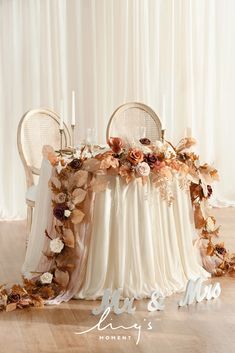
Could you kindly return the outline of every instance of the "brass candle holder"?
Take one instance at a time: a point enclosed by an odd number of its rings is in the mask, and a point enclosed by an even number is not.
[[[165,141],[165,135],[166,129],[162,129],[161,132],[161,140],[163,144]]]
[[[72,124],[71,126],[71,130],[72,134],[71,132],[71,138],[72,148],[76,147],[74,145],[75,142],[74,141],[75,128],[75,125]]]
[[[63,129],[60,128],[59,130],[60,132],[60,146],[59,155],[62,156],[63,146],[63,140],[62,142],[63,136]]]

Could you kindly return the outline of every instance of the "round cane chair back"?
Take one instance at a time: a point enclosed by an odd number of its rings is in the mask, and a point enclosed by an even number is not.
[[[60,120],[58,114],[48,109],[33,109],[24,114],[18,126],[17,139],[19,153],[25,169],[26,175],[27,187],[33,185],[33,175],[39,175],[42,158],[42,147],[45,145],[51,145],[56,150],[60,149],[60,134],[59,130]],[[64,129],[62,135],[62,148],[71,145],[71,137],[67,126],[64,123]]]
[[[153,142],[160,140],[161,136],[161,122],[159,118],[155,112],[148,106],[142,103],[133,102],[124,104],[117,108],[112,115],[109,121],[106,132],[106,136],[107,142],[110,137],[120,137],[126,142],[131,144],[134,140],[138,140],[145,137],[149,139]]]

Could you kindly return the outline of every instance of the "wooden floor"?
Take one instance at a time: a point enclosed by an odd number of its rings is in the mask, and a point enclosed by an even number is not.
[[[142,326],[140,341],[136,346],[137,333],[136,329],[127,330],[121,329],[114,331],[107,329],[102,332],[95,331],[82,335],[76,335],[75,332],[86,330],[97,324],[98,318],[91,314],[91,309],[97,306],[98,302],[72,300],[67,304],[40,309],[20,310],[10,313],[0,312],[0,353],[15,353],[57,352],[76,353],[104,353],[108,352],[117,353],[127,352],[146,353],[235,353],[235,278],[219,278],[222,288],[221,298],[208,302],[204,302],[185,308],[178,309],[177,302],[182,295],[173,295],[165,301],[166,307],[163,312],[149,313],[146,308],[148,301],[140,301],[136,303],[137,309],[135,315],[122,314],[121,316],[111,315],[113,326],[125,325],[130,326],[136,323]],[[20,277],[20,268],[24,259],[25,229],[25,222],[0,222],[0,283],[12,283],[18,281]],[[224,239],[230,248],[235,252],[235,209],[213,210],[218,220],[222,225],[222,231]],[[151,320],[153,330],[147,330],[147,324]]]

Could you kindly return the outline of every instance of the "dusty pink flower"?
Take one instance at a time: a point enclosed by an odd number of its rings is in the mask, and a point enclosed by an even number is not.
[[[143,162],[139,163],[136,167],[136,171],[138,175],[142,177],[144,176],[148,176],[150,173],[150,169],[149,165],[145,162]]]

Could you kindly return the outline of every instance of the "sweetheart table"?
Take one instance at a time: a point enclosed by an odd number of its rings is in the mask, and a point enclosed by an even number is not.
[[[86,189],[90,204],[82,207],[89,209],[89,217],[85,216],[78,224],[73,225],[73,231],[76,235],[75,240],[76,257],[70,277],[68,288],[51,303],[56,303],[68,300],[72,297],[82,299],[99,299],[107,288],[113,290],[120,288],[122,297],[134,297],[138,299],[149,297],[153,290],[158,290],[164,297],[184,290],[188,280],[200,277],[206,279],[211,275],[202,267],[199,253],[193,242],[197,236],[194,224],[193,211],[189,189],[182,190],[179,174],[173,173],[171,182],[167,181],[170,192],[170,202],[164,198],[152,179],[147,177],[135,178],[130,182],[126,183],[118,174],[105,172],[105,187]],[[53,196],[51,185],[54,181],[53,188],[59,181],[52,179],[54,174],[59,175],[63,172],[64,165],[60,164],[58,170],[58,162],[53,167],[44,154],[38,186],[32,227],[22,271],[25,277],[29,277],[36,273],[42,273],[51,269],[54,260],[48,254],[49,243],[56,238],[61,229],[61,220],[55,222],[55,213],[51,204],[61,193]],[[98,186],[103,184],[103,173],[97,173],[96,180],[102,179]],[[68,258],[72,246],[65,241],[66,247],[63,251],[68,251]],[[74,212],[72,208],[68,215]],[[81,169],[85,169],[85,162]],[[73,224],[68,220],[66,224]],[[53,232],[56,227],[57,233]]]

